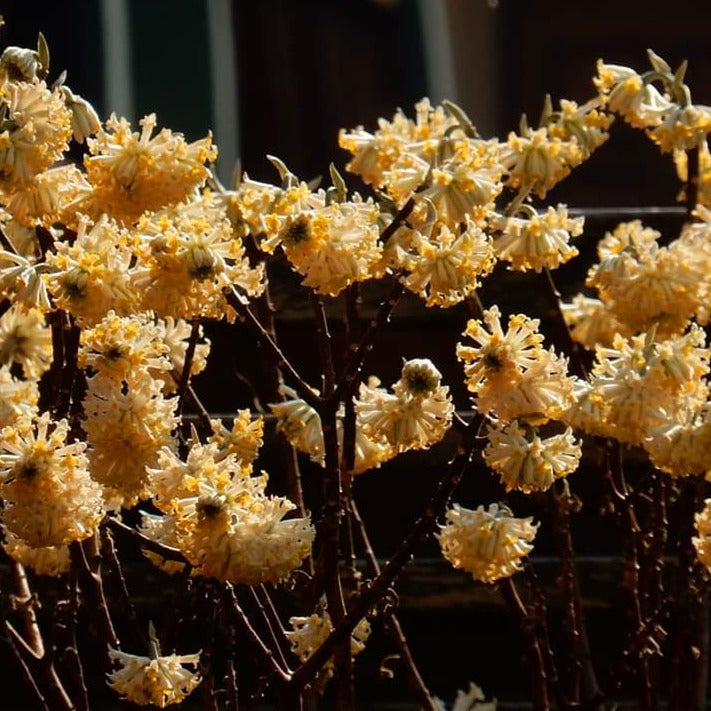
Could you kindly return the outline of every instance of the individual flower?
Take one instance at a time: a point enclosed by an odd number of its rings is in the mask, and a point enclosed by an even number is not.
[[[538,433],[530,428],[523,427],[515,420],[506,425],[497,425],[488,429],[487,436],[488,442],[483,452],[484,460],[488,466],[498,473],[507,491],[515,489],[528,493],[547,490],[555,480],[566,476],[577,469],[581,455],[581,442],[575,440],[570,427],[562,434],[541,438]]]
[[[484,231],[467,217],[465,229],[453,232],[441,222],[427,233],[418,231],[413,234],[410,251],[401,258],[402,266],[408,273],[404,278],[405,286],[425,300],[428,307],[436,305],[447,307],[459,303],[473,294],[480,285],[480,280],[492,271],[495,261],[491,240]]]
[[[515,518],[507,506],[492,504],[486,509],[481,505],[475,510],[469,510],[455,503],[446,515],[446,521],[438,536],[443,555],[454,567],[471,573],[474,579],[488,583],[510,576],[521,569],[521,561],[533,548],[532,542],[536,534],[537,524],[532,524],[532,518]]]
[[[160,708],[182,702],[199,685],[201,678],[197,672],[186,669],[185,665],[197,667],[200,660],[200,653],[185,655],[161,655],[157,652],[148,657],[134,655],[109,648],[109,656],[117,668],[108,674],[108,685],[120,694],[123,699],[142,706],[154,705]]]
[[[64,96],[67,107],[71,113],[71,121],[72,133],[74,140],[78,143],[83,143],[85,139],[98,133],[101,128],[101,122],[95,109],[88,101],[80,96],[75,94],[65,85],[60,88]]]
[[[268,405],[277,420],[276,429],[282,432],[292,446],[298,450],[309,455],[313,461],[320,463],[324,455],[324,443],[321,419],[317,411],[310,405],[300,398],[296,397],[296,392],[286,386],[282,386],[283,394],[290,398],[278,403]]]
[[[0,365],[20,364],[25,378],[31,380],[37,380],[48,370],[51,364],[53,354],[51,332],[45,321],[44,315],[39,309],[26,309],[14,305],[0,317]]]
[[[569,218],[566,207],[558,204],[557,208],[548,207],[547,212],[540,214],[535,212],[526,218],[513,216],[500,218],[494,221],[494,226],[500,231],[500,235],[494,241],[494,248],[499,259],[510,263],[510,269],[521,271],[534,270],[539,272],[544,268],[554,269],[578,254],[578,250],[569,244],[570,239],[583,233],[584,218]]]
[[[87,138],[89,153],[83,161],[91,189],[76,208],[93,216],[104,212],[123,225],[132,225],[145,211],[153,212],[185,200],[205,182],[210,173],[205,164],[216,160],[217,151],[211,140],[211,135],[189,144],[181,134],[164,129],[153,135],[156,125],[156,114],[151,114],[140,121],[141,133],[132,132],[130,124],[126,119],[112,115],[95,138]]]
[[[3,428],[0,434],[0,494],[4,500],[3,520],[9,531],[33,547],[58,546],[85,539],[94,533],[104,515],[103,493],[101,486],[90,478],[85,450],[86,446],[83,442],[67,443],[68,431],[67,421],[52,422],[46,413],[32,422],[27,421]]]
[[[355,406],[358,424],[363,428],[364,433],[376,441],[380,441],[397,451],[428,448],[442,439],[450,426],[454,411],[448,387],[440,385],[441,375],[429,359],[414,359],[404,363],[400,379],[393,385],[391,393],[376,386],[361,384]]]

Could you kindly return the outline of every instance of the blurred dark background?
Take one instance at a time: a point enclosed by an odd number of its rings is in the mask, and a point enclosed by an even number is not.
[[[675,67],[686,57],[690,63],[687,79],[697,103],[711,103],[711,53],[708,49],[711,3],[679,0],[659,13],[646,2],[543,0],[73,0],[58,3],[46,1],[3,3],[2,45],[34,46],[38,30],[45,32],[52,54],[52,78],[66,68],[68,86],[92,102],[104,118],[113,110],[134,121],[155,110],[159,125],[182,131],[192,140],[212,129],[221,152],[219,172],[228,182],[237,158],[253,178],[272,181],[277,177],[264,155],[277,154],[303,179],[325,174],[331,161],[341,166],[348,158],[336,146],[339,127],[375,127],[378,116],[391,117],[397,106],[409,113],[419,98],[453,99],[467,111],[483,136],[503,136],[517,127],[521,111],[536,121],[544,94],[583,102],[592,96],[596,59],[647,69],[645,50],[649,46]],[[501,700],[500,710],[515,708],[527,698],[516,632],[494,591],[475,584],[440,560],[433,541],[399,586],[403,624],[428,682],[447,702],[472,679]],[[670,156],[662,157],[644,135],[616,121],[611,140],[548,197],[574,207],[674,205],[679,186]],[[380,556],[391,553],[434,488],[451,442],[421,458],[408,455],[357,480],[355,491]],[[575,531],[583,556],[581,568],[594,652],[604,668],[620,634],[623,615],[616,581],[619,535],[594,502],[577,518]],[[412,297],[400,308],[367,366],[388,384],[397,377],[401,357],[431,356],[449,374],[460,406],[467,406],[453,349],[467,314],[462,310],[426,310]],[[196,384],[212,411],[225,412],[253,404],[242,375],[259,379],[259,356],[245,332],[215,326],[207,329],[217,347],[209,370]],[[384,644],[380,639],[359,665],[364,678],[363,708],[405,709],[409,695],[399,684],[376,675]],[[535,280],[528,276],[502,282],[491,279],[482,298],[546,318],[546,301]],[[287,294],[281,300],[279,332],[284,348],[298,362],[312,362],[313,330]],[[128,581],[147,614],[166,614],[160,594],[171,585],[148,565],[136,560]],[[468,506],[489,502],[498,490],[481,466],[463,484],[456,498]],[[543,529],[536,558],[544,583],[555,592],[554,550]],[[570,483],[597,501],[600,487],[592,454]],[[580,250],[592,259],[596,239],[617,222],[614,216],[589,220]],[[589,260],[572,263],[560,271],[563,292],[579,290]],[[281,483],[278,463],[266,455],[263,463],[278,490]],[[318,471],[304,461],[307,492],[318,487]],[[654,225],[664,230],[678,230],[678,219],[656,219]],[[522,514],[531,503],[520,496],[514,502]],[[334,322],[336,340],[342,332]]]

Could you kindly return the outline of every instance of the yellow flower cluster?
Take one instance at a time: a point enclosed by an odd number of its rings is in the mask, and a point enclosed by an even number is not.
[[[184,463],[168,446],[159,451],[157,465],[148,468],[148,487],[156,505],[164,515],[162,519],[144,518],[144,533],[181,550],[198,574],[238,584],[255,584],[284,579],[309,553],[315,532],[307,518],[283,518],[296,507],[285,498],[265,495],[267,475],[253,476],[251,461],[238,459],[237,452],[246,451],[251,457],[256,444],[255,431],[242,420],[227,437],[219,427],[213,441],[205,445],[193,444]],[[223,440],[226,445],[223,449],[216,440]]]
[[[502,330],[499,308],[495,306],[484,312],[484,321],[470,319],[464,334],[475,342],[475,346],[458,344],[457,357],[463,361],[467,387],[475,396],[475,406],[483,414],[491,414],[506,422],[520,417],[534,424],[558,418],[571,402],[573,381],[567,374],[567,361],[552,350],[547,350],[542,346],[543,338],[538,332],[539,321],[520,314],[510,316],[507,331]]]
[[[147,657],[130,654],[113,649],[109,649],[109,657],[117,668],[108,675],[108,684],[126,700],[142,706],[154,705],[160,708],[183,701],[201,682],[201,677],[197,672],[186,669],[185,664],[196,668],[200,661],[200,653],[185,655],[159,655]]]
[[[152,114],[140,120],[141,133],[132,132],[130,124],[126,119],[112,115],[94,139],[87,139],[89,153],[84,160],[87,178],[91,188],[76,207],[94,217],[106,213],[122,225],[132,225],[146,212],[153,212],[185,200],[206,181],[209,172],[204,163],[216,161],[217,149],[211,142],[211,135],[189,144],[181,135],[164,128],[152,137],[156,124],[156,115]]]
[[[511,575],[521,569],[521,560],[533,549],[532,542],[537,532],[537,525],[532,524],[532,518],[515,518],[507,507],[491,504],[487,510],[481,505],[475,510],[470,510],[456,504],[447,512],[446,521],[438,536],[443,555],[455,568],[462,569],[472,574],[473,578],[482,582],[491,583]]]
[[[500,231],[500,235],[494,241],[494,248],[499,259],[509,262],[511,269],[521,271],[534,270],[539,272],[545,267],[553,269],[566,262],[578,254],[578,250],[568,244],[571,238],[582,234],[584,218],[569,219],[566,207],[559,204],[557,208],[549,207],[545,213],[539,214],[534,212],[527,219],[515,216],[499,218],[494,224]]]
[[[46,412],[40,417],[24,420],[0,430],[0,495],[4,502],[2,520],[9,531],[31,547],[40,548],[62,545],[87,538],[94,533],[104,514],[102,487],[90,478],[84,442],[68,443],[68,425],[66,419],[54,423]]]
[[[440,441],[450,427],[454,410],[448,387],[441,385],[441,374],[429,359],[415,359],[404,362],[400,378],[392,387],[392,392],[369,384],[361,384],[358,398],[355,402],[357,422],[367,437],[395,454],[409,450],[425,449]]]
[[[582,451],[581,442],[575,440],[569,426],[563,434],[541,438],[535,428],[523,427],[515,420],[506,425],[498,424],[488,429],[487,436],[488,443],[483,452],[484,460],[489,467],[498,473],[507,490],[517,489],[525,493],[548,490],[556,479],[563,478],[577,469]]]
[[[333,625],[328,611],[324,610],[320,612],[315,612],[309,616],[293,616],[289,618],[289,623],[292,629],[286,630],[285,634],[290,643],[293,653],[302,661],[306,661],[333,630]],[[354,658],[364,650],[371,631],[370,623],[363,618],[356,626],[351,634],[350,641],[350,649],[351,657]],[[327,680],[333,676],[335,660],[331,657],[324,666],[321,673]]]
[[[598,75],[594,80],[602,100],[609,110],[619,114],[634,127],[646,129],[648,135],[658,146],[663,153],[693,149],[700,145],[711,131],[711,107],[692,104],[689,89],[663,59],[649,51],[649,58],[654,69],[641,75],[631,68],[598,62]],[[661,83],[661,91],[656,88],[653,82]]]
[[[705,335],[700,327],[694,325],[686,335],[667,340],[656,340],[653,332],[628,339],[616,335],[611,348],[598,347],[596,359],[589,382],[578,382],[575,394],[575,403],[562,418],[572,426],[592,434],[612,437],[622,442],[649,447],[653,453],[663,445],[664,439],[659,433],[650,440],[650,432],[689,412],[696,412],[706,403],[709,385],[701,378],[708,374],[710,351],[705,346]]]

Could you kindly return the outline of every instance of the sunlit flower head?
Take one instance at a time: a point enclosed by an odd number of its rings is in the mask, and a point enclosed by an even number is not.
[[[71,119],[60,90],[49,90],[44,82],[9,82],[5,87],[4,98],[8,109],[3,125],[9,126],[0,132],[0,182],[9,190],[27,185],[33,178],[61,158],[67,149],[71,133]]]
[[[545,267],[553,270],[578,254],[578,250],[569,244],[570,239],[582,235],[584,218],[569,218],[566,207],[558,204],[557,208],[549,207],[545,213],[531,215],[527,218],[515,217],[503,217],[495,221],[493,225],[502,232],[494,241],[494,248],[499,259],[509,262],[511,269],[521,271],[534,270],[539,272]]]
[[[66,420],[52,422],[46,413],[33,422],[27,421],[3,429],[0,433],[0,492],[5,502],[3,520],[9,530],[28,544],[35,547],[57,546],[84,539],[93,534],[104,515],[102,487],[90,478],[84,442],[67,443],[68,427]]]
[[[547,192],[570,173],[571,167],[580,163],[582,159],[582,152],[576,140],[565,141],[550,135],[546,128],[528,131],[520,136],[514,133],[509,134],[506,150],[502,157],[503,163],[509,174],[506,185],[513,188],[528,188],[543,199]]]
[[[673,105],[668,98],[660,93],[653,84],[647,82],[634,70],[623,66],[606,64],[599,59],[597,65],[598,77],[593,80],[609,110],[619,114],[631,125],[638,128],[645,128],[658,125],[662,120],[663,116],[671,109]]]
[[[141,706],[154,705],[161,708],[182,702],[199,685],[201,678],[197,671],[190,671],[185,665],[196,668],[200,661],[200,653],[185,655],[162,655],[157,654],[147,657],[134,655],[109,648],[109,655],[116,669],[108,674],[107,684],[126,700]]]
[[[52,340],[50,330],[45,321],[44,314],[37,309],[25,309],[13,305],[7,312],[0,317],[0,365],[9,365],[16,363],[21,365],[23,374],[26,379],[37,380],[50,366],[52,359]]]
[[[448,387],[440,385],[441,375],[429,359],[415,359],[404,363],[400,379],[392,386],[392,393],[371,384],[361,384],[355,406],[358,424],[368,436],[376,441],[380,441],[398,451],[427,448],[441,440],[450,426],[454,410]]]
[[[581,456],[581,442],[574,439],[570,427],[562,434],[541,438],[538,433],[530,428],[521,427],[518,422],[514,421],[507,425],[490,427],[487,433],[488,444],[482,453],[486,464],[498,473],[507,490],[517,489],[525,493],[547,490],[556,479],[564,477],[576,470]]]
[[[157,117],[152,114],[140,120],[141,133],[132,132],[128,120],[111,115],[104,129],[96,137],[87,139],[89,154],[83,161],[92,190],[83,200],[81,210],[93,215],[105,212],[120,223],[128,225],[134,223],[145,211],[155,211],[184,200],[203,184],[210,173],[205,164],[216,159],[217,152],[210,135],[189,145],[181,134],[163,129],[153,136]]]
[[[124,317],[117,316],[114,311],[110,311],[95,327],[82,330],[78,359],[80,367],[90,368],[103,376],[119,381],[126,379],[131,374],[145,373],[149,369],[156,371],[170,370],[171,365],[166,357],[168,349],[160,337],[160,330],[153,322],[152,315],[145,313]]]
[[[444,224],[440,223],[429,234],[416,232],[411,241],[411,249],[401,257],[402,265],[408,273],[404,280],[406,287],[423,298],[428,306],[451,306],[462,301],[475,292],[480,285],[480,280],[493,270],[495,260],[491,240],[483,230],[467,218],[465,230],[453,232]]]
[[[446,523],[442,526],[438,536],[443,555],[455,568],[462,569],[472,574],[473,579],[488,583],[510,576],[522,568],[521,559],[528,555],[533,548],[532,542],[536,534],[538,524],[533,524],[531,518],[515,518],[510,510],[502,505],[492,504],[486,509],[481,505],[475,510],[470,510],[455,504],[446,513]]]
[[[57,577],[68,572],[71,564],[69,549],[68,545],[41,547],[32,547],[7,530],[3,547],[5,552],[14,560],[29,568],[37,575]]]

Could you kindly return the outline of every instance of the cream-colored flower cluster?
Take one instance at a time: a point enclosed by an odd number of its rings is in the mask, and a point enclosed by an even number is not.
[[[290,630],[286,630],[285,634],[291,645],[292,651],[302,661],[306,661],[334,629],[330,616],[327,610],[315,612],[309,616],[293,616],[289,618]],[[372,629],[367,619],[362,619],[356,626],[351,634],[350,641],[350,649],[351,657],[354,658],[364,650]],[[333,676],[335,660],[331,658],[324,664],[321,674],[325,676],[321,683]]]
[[[692,103],[689,88],[683,82],[683,72],[674,72],[662,58],[650,51],[648,57],[652,68],[641,75],[631,68],[598,62],[598,75],[594,81],[602,100],[610,110],[621,115],[627,122],[636,127],[645,129],[648,135],[664,153],[676,150],[683,151],[693,149],[700,145],[711,131],[711,108]],[[660,85],[660,90],[655,86],[655,82]]]
[[[202,681],[198,672],[189,670],[186,666],[197,667],[200,661],[200,653],[185,655],[156,655],[148,657],[131,654],[110,648],[109,657],[117,668],[108,675],[108,684],[126,700],[141,706],[154,705],[161,708],[183,701]]]
[[[144,516],[143,533],[161,543],[180,549],[197,574],[237,584],[254,584],[280,581],[293,571],[310,552],[314,531],[308,518],[284,518],[296,506],[285,498],[266,494],[267,475],[252,475],[252,464],[261,435],[261,424],[251,427],[244,412],[236,419],[232,430],[228,430],[220,423],[214,422],[214,433],[209,444],[193,443],[184,462],[167,446],[158,452],[156,465],[147,467],[148,477],[147,488],[163,517]],[[178,568],[151,555],[151,559],[169,572],[175,572]]]
[[[358,398],[354,400],[356,421],[354,474],[359,474],[376,467],[400,453],[410,450],[427,449],[441,440],[450,426],[454,411],[448,387],[441,385],[441,374],[429,359],[414,359],[404,362],[400,378],[389,391],[381,387],[379,379],[372,377],[360,385]],[[277,427],[295,448],[310,455],[315,462],[323,464],[324,443],[321,419],[316,409],[295,395],[293,391],[285,389],[293,397],[282,402],[269,405],[277,419]],[[344,411],[338,413],[337,423],[339,442],[343,440]]]
[[[102,487],[90,477],[85,442],[68,442],[68,424],[65,419],[54,423],[47,413],[39,417],[23,419],[0,430],[0,494],[4,503],[2,521],[9,531],[21,541],[34,548],[60,546],[89,537],[95,532],[104,514]]]
[[[658,245],[661,235],[658,231],[644,227],[639,220],[619,224],[614,231],[605,235],[598,245],[599,262],[590,269],[586,285],[598,291],[598,300],[579,296],[571,303],[564,306],[564,314],[574,339],[590,350],[597,345],[610,345],[616,332],[628,337],[655,327],[660,338],[681,334],[694,318],[701,323],[708,321],[709,267],[711,263],[711,250],[708,239],[711,222],[708,213],[700,209],[699,215],[706,218],[703,222],[687,226],[680,236],[665,246]]]
[[[511,575],[521,569],[521,561],[533,548],[532,542],[536,534],[537,526],[533,524],[531,518],[515,518],[508,507],[492,504],[486,509],[481,505],[475,510],[470,510],[456,504],[447,512],[446,521],[439,534],[439,542],[444,556],[454,567],[471,573],[474,579],[486,583],[491,583]]]

